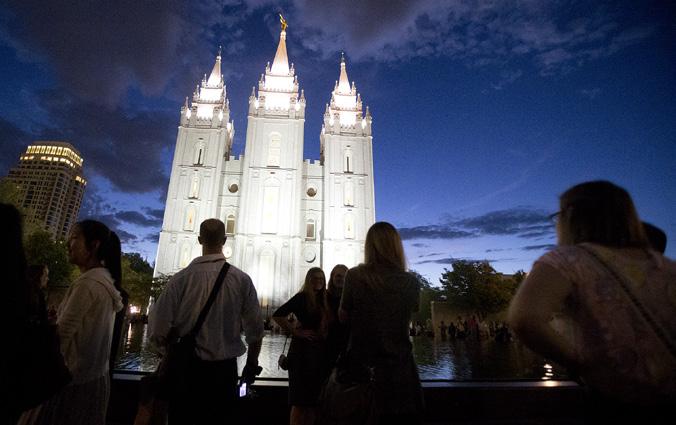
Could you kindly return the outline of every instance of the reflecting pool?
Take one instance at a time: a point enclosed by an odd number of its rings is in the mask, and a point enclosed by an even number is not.
[[[476,340],[456,340],[417,336],[412,338],[414,355],[422,380],[513,380],[532,379],[539,380],[552,379],[557,380],[566,379],[565,371],[557,365],[537,355],[517,342],[498,342],[493,339]],[[125,339],[124,348],[116,363],[118,369],[138,371],[154,371],[159,361],[158,356],[150,349],[147,337],[147,325],[136,323],[129,326]],[[276,378],[288,378],[287,372],[278,368],[277,360],[282,351],[286,339],[284,335],[266,332],[258,362],[264,368],[261,377]],[[245,360],[245,355],[239,358],[240,371]]]

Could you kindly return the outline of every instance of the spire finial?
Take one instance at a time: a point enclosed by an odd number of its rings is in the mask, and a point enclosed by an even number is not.
[[[222,47],[220,44],[218,50],[218,55],[216,55],[220,58],[222,55]]]
[[[284,18],[280,12],[279,17],[280,17],[281,29],[282,32],[285,32],[287,27],[288,27],[287,21]]]
[[[341,52],[341,64],[344,64],[345,62],[344,52],[342,50]]]

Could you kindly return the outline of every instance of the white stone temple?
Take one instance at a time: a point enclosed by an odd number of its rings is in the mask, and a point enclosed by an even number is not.
[[[348,79],[345,61],[341,59],[339,76],[326,107],[320,136],[320,160],[303,160],[306,101],[293,66],[289,64],[286,46],[286,26],[284,21],[272,67],[268,65],[249,98],[245,152],[237,158],[231,155],[235,124],[230,119],[230,107],[222,74],[220,52],[209,76],[204,78],[182,108],[154,274],[174,274],[202,253],[197,238],[200,223],[207,218],[220,218],[226,225],[227,241],[223,251],[229,262],[248,273],[256,286],[262,305],[269,313],[299,290],[308,269],[317,266],[323,268],[328,277],[334,265],[341,263],[351,267],[363,261],[363,246],[367,230],[375,222],[371,119],[368,107],[364,113],[360,96]]]

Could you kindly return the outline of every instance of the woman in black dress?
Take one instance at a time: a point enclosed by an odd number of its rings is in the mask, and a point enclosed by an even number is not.
[[[365,244],[365,263],[349,270],[346,276],[339,313],[341,321],[349,323],[350,333],[347,356],[350,367],[356,366],[373,370],[375,385],[375,402],[380,424],[420,424],[422,419],[423,403],[422,391],[409,337],[409,325],[412,313],[418,310],[419,300],[419,287],[416,277],[407,271],[402,243],[397,230],[389,223],[377,222],[367,232]]]
[[[290,425],[311,425],[315,423],[319,392],[326,377],[326,351],[327,319],[328,311],[326,297],[326,282],[324,273],[320,268],[314,267],[309,270],[306,276],[304,284],[300,291],[273,313],[273,318],[280,327],[287,333],[293,335],[288,355],[289,367],[289,403],[291,407],[290,420]],[[293,326],[287,318],[292,313],[297,319],[297,325]]]

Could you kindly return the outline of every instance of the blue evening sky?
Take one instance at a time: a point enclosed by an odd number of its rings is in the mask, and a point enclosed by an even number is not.
[[[401,229],[410,266],[435,281],[452,259],[487,259],[499,271],[529,270],[534,260],[557,242],[547,215],[557,210],[558,196],[571,185],[591,179],[608,179],[630,190],[642,218],[664,229],[670,238],[676,237],[676,20],[671,1],[547,1],[543,0],[465,1],[265,1],[70,1],[8,0],[0,10],[0,174],[4,176],[30,142],[41,139],[68,140],[82,152],[88,184],[81,216],[99,218],[121,233],[125,251],[138,251],[154,262],[181,105],[204,74],[210,72],[218,46],[223,45],[223,68],[236,132],[234,154],[243,154],[248,96],[269,61],[273,59],[279,35],[278,11],[283,11],[288,22],[287,48],[307,99],[305,158],[318,159],[322,116],[339,72],[340,51],[345,51],[348,74],[373,114],[376,219],[391,222]],[[668,243],[667,256],[676,257],[676,244]]]

